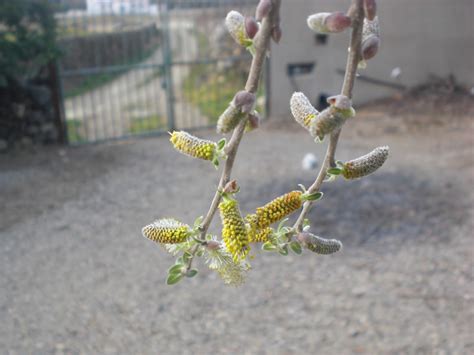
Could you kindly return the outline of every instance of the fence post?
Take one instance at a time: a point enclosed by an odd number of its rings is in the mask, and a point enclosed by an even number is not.
[[[163,66],[165,78],[165,84],[167,103],[167,114],[168,130],[171,131],[175,128],[174,93],[173,81],[172,72],[172,51],[170,31],[170,9],[171,1],[167,0],[165,2],[165,8],[162,7],[162,12],[161,17],[163,36],[163,47],[162,51],[163,55]]]
[[[49,84],[52,96],[52,103],[55,117],[54,121],[58,134],[58,142],[62,144],[68,144],[68,140],[66,123],[64,107],[64,100],[61,79],[59,75],[58,62],[55,60],[48,63],[49,79]]]

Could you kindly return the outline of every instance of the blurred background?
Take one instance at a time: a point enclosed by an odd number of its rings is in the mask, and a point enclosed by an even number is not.
[[[333,256],[264,254],[257,249],[247,281],[241,288],[228,287],[202,263],[198,263],[199,275],[174,286],[165,286],[166,270],[175,260],[157,245],[141,237],[141,227],[161,217],[174,217],[190,224],[207,210],[220,176],[210,165],[178,154],[168,142],[168,131],[184,129],[200,137],[218,140],[214,125],[237,91],[244,87],[252,55],[235,45],[223,23],[230,9],[252,17],[258,0],[0,0],[0,304],[0,349],[7,354],[364,354],[474,354],[473,232],[474,4],[471,0],[377,1],[382,40],[378,55],[358,72],[353,101],[358,116],[345,124],[336,156],[340,161],[355,158],[381,145],[390,145],[390,158],[379,172],[356,182],[338,181],[323,185],[324,199],[309,212],[314,234],[342,240],[345,249]],[[349,0],[282,0],[282,41],[272,47],[257,96],[257,110],[265,117],[260,129],[245,135],[232,175],[239,182],[242,213],[247,213],[282,194],[313,182],[324,156],[325,144],[315,145],[311,137],[294,122],[288,106],[292,92],[302,90],[319,110],[325,108],[327,97],[338,93],[343,81],[349,33],[322,35],[307,29],[306,17],[317,12],[347,11]],[[219,236],[221,223],[215,218],[211,231]]]

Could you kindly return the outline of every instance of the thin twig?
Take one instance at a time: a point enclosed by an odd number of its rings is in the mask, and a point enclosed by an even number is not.
[[[351,7],[349,12],[352,18],[352,29],[350,45],[350,49],[347,60],[346,68],[343,85],[341,90],[341,94],[351,98],[356,76],[357,69],[360,59],[360,54],[362,34],[364,14],[362,4],[362,0],[353,0]],[[315,193],[319,191],[325,179],[327,172],[327,168],[335,166],[335,155],[341,130],[339,130],[331,134],[329,143],[322,166],[315,181],[308,189],[308,193]],[[311,207],[313,201],[308,201],[304,203],[303,208],[298,218],[293,227],[296,232],[300,232],[305,218]]]
[[[275,21],[279,21],[279,13],[281,0],[272,0],[272,8],[268,16],[263,19],[261,27],[254,41],[255,50],[245,88],[246,91],[253,93],[257,92],[265,61],[270,45],[271,34]],[[230,180],[232,170],[240,143],[244,133],[247,121],[245,117],[237,126],[234,130],[232,135],[225,149],[227,157],[217,190],[212,201],[209,209],[200,227],[200,239],[204,240],[207,232],[219,205],[221,198],[220,192]],[[193,256],[197,251],[197,245],[191,252]],[[188,271],[191,267],[192,257],[187,266]]]

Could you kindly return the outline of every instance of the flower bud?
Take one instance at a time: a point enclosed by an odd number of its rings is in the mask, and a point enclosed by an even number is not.
[[[325,20],[325,24],[329,32],[334,33],[342,32],[346,29],[351,26],[351,18],[345,15],[344,13],[340,12],[332,12]]]
[[[232,256],[235,263],[245,258],[250,249],[246,225],[241,215],[238,202],[231,197],[224,197],[223,201],[219,205],[220,214],[223,226],[222,233],[222,238],[227,249]]]
[[[273,28],[271,34],[273,41],[278,44],[280,42],[282,35],[282,31],[280,26],[278,25],[274,27]]]
[[[248,38],[245,28],[245,19],[243,15],[238,12],[233,10],[228,13],[226,17],[225,23],[228,30],[233,39],[240,45],[244,47],[250,47],[253,43],[252,39]]]
[[[153,223],[142,228],[142,235],[147,238],[151,240],[159,243],[170,244],[174,244],[181,243],[185,242],[190,235],[190,227],[176,220],[172,219],[162,219],[154,222]]]
[[[213,251],[217,250],[221,248],[221,243],[217,241],[213,240],[211,240],[206,242],[205,247],[209,250]]]
[[[248,119],[246,127],[246,132],[249,132],[259,128],[260,124],[261,118],[257,111],[253,111],[252,113],[248,115]]]
[[[351,18],[347,16],[341,12],[335,12],[331,13],[320,13],[314,14],[308,17],[307,22],[309,28],[316,32],[321,33],[336,33],[341,32],[351,26]]]
[[[270,0],[260,0],[259,4],[257,5],[256,12],[256,16],[255,16],[257,21],[262,21],[264,17],[266,17],[269,13],[271,11],[272,5],[272,1]]]
[[[374,19],[376,15],[376,0],[364,0],[363,4],[364,12],[366,18],[371,21],[374,20]]]
[[[298,124],[299,123],[302,127],[308,130],[310,129],[310,125],[312,120],[316,119],[316,118],[319,113],[311,104],[309,100],[303,93],[299,92],[294,92],[290,100],[290,107],[292,114]]]
[[[302,246],[315,253],[325,255],[332,254],[338,251],[342,248],[342,243],[335,239],[325,239],[306,232],[302,232],[297,235],[296,239]]]
[[[181,153],[197,158],[205,160],[213,161],[216,157],[217,151],[217,144],[211,141],[198,138],[184,131],[174,131],[171,135],[170,140],[176,150],[180,151]]]
[[[245,31],[247,35],[248,38],[253,39],[257,33],[259,29],[259,27],[257,23],[254,18],[250,17],[245,17]]]
[[[364,20],[361,49],[361,55],[364,60],[372,59],[376,54],[380,45],[380,41],[379,26],[378,17],[375,17],[373,21],[367,20],[369,19],[364,19]]]
[[[252,112],[255,106],[256,100],[256,95],[253,93],[243,90],[237,93],[234,97],[233,101],[232,102],[236,107],[240,108],[242,113],[248,113]]]
[[[338,129],[344,124],[347,119],[355,115],[355,110],[351,107],[351,103],[350,99],[342,95],[337,95],[332,97],[328,98],[328,102],[331,106],[327,108],[317,115],[316,119],[311,121],[310,128],[310,132],[313,137],[315,137],[321,141],[324,139],[325,135],[329,134]]]
[[[238,124],[245,114],[242,113],[240,108],[236,106],[232,101],[223,113],[222,113],[217,122],[217,132],[223,134],[227,133],[233,130]]]
[[[236,180],[230,180],[225,186],[223,190],[223,192],[229,194],[236,193],[239,189],[238,185]]]
[[[347,179],[355,179],[363,177],[368,175],[374,172],[382,166],[386,160],[388,156],[389,152],[389,146],[383,146],[375,149],[371,152],[363,156],[353,160],[347,162],[342,165],[342,175]]]

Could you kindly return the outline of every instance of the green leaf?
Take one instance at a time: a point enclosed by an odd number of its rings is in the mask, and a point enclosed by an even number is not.
[[[288,248],[286,244],[285,246],[280,249],[279,252],[281,255],[286,256],[289,254]]]
[[[201,226],[203,219],[204,221],[204,216],[199,216],[199,218],[198,216],[194,222],[194,226],[195,228],[199,228]]]
[[[340,175],[342,173],[342,169],[337,167],[332,167],[327,170],[327,173],[333,175]]]
[[[197,269],[192,269],[188,271],[185,275],[186,277],[191,278],[197,275],[198,271]]]
[[[284,225],[289,219],[290,218],[286,218],[282,220],[279,224],[277,230],[278,232],[281,231],[281,230]]]
[[[213,164],[216,169],[217,170],[219,166],[219,161],[217,157],[214,157],[212,161]]]
[[[290,243],[290,247],[294,253],[298,254],[299,256],[302,252],[302,249],[300,244],[298,242],[294,241]]]
[[[170,274],[167,279],[166,281],[167,285],[173,285],[177,283],[182,279],[183,275],[183,274],[179,273],[181,274]]]
[[[262,250],[267,251],[273,251],[277,249],[275,245],[274,245],[270,242],[265,242],[262,246]]]
[[[305,218],[303,222],[303,227],[311,226],[310,225],[310,220],[307,218]]]
[[[173,274],[182,273],[183,265],[181,264],[176,264],[168,269],[168,274]]]
[[[315,193],[306,195],[305,198],[305,200],[310,201],[316,201],[322,198],[324,194],[321,192],[317,192]]]
[[[178,257],[180,258],[177,258],[175,263],[177,264],[175,265],[184,265],[184,262],[183,257]]]
[[[192,260],[193,255],[189,252],[188,251],[183,254],[183,259],[184,263],[187,263],[191,258]]]
[[[304,185],[302,184],[298,184],[298,185],[303,192],[303,193],[306,192],[306,189]]]
[[[221,150],[225,147],[226,141],[225,137],[224,139],[223,137],[222,139],[218,141],[217,145],[217,149],[220,150]]]

